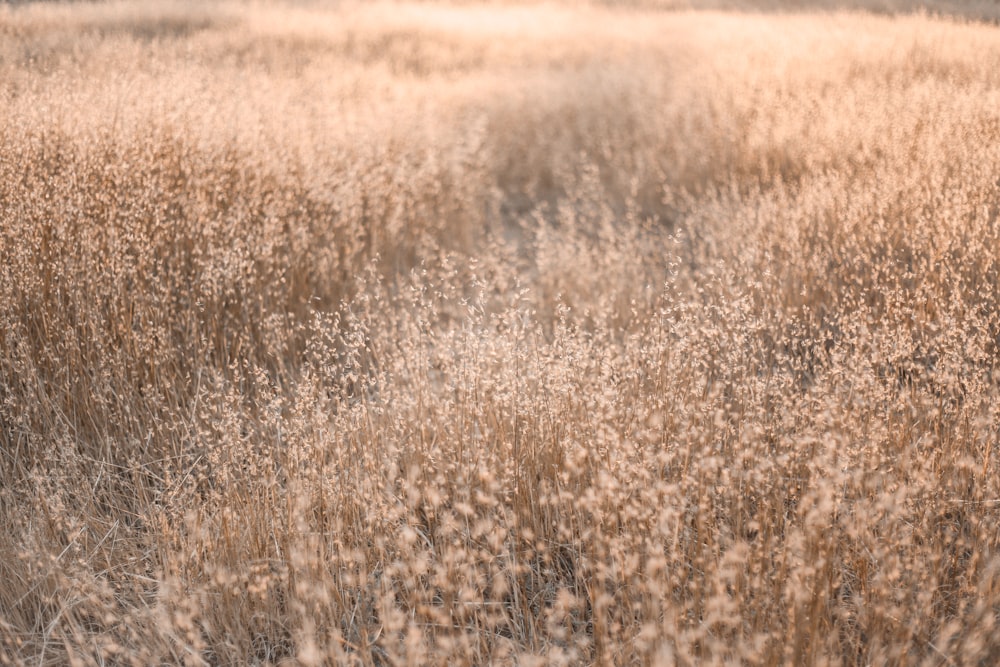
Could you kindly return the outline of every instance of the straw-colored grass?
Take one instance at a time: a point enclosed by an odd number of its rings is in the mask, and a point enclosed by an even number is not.
[[[0,6],[0,664],[450,664],[700,664],[989,665],[1000,660],[1000,27],[922,13],[722,11],[586,5],[192,4],[153,2]]]

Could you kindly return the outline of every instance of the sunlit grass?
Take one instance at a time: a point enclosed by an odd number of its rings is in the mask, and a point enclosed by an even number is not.
[[[735,12],[580,5],[295,4],[83,3],[2,7],[0,22],[0,664],[990,664],[1000,659],[1000,471],[997,464],[1000,270],[1000,31],[991,24],[919,14]]]

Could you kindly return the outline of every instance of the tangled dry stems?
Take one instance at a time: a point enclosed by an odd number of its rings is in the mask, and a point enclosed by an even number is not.
[[[921,15],[724,13],[554,6],[365,5],[334,10],[303,6],[88,4],[0,8],[0,527],[0,662],[7,664],[713,664],[990,664],[1000,659],[1000,479],[997,454],[1000,285],[1000,32],[992,26]]]

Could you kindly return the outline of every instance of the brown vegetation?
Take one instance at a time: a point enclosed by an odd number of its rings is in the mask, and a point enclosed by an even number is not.
[[[128,3],[0,7],[0,663],[5,664],[872,664],[990,664],[1000,661],[1000,453],[995,445],[1000,425],[1000,29],[927,15],[751,13],[545,5],[295,5]]]

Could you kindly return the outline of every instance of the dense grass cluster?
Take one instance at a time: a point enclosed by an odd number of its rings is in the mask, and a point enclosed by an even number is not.
[[[0,664],[846,664],[990,665],[1000,659],[1000,28],[925,15],[749,13],[546,5],[197,5],[154,3],[0,6]]]

